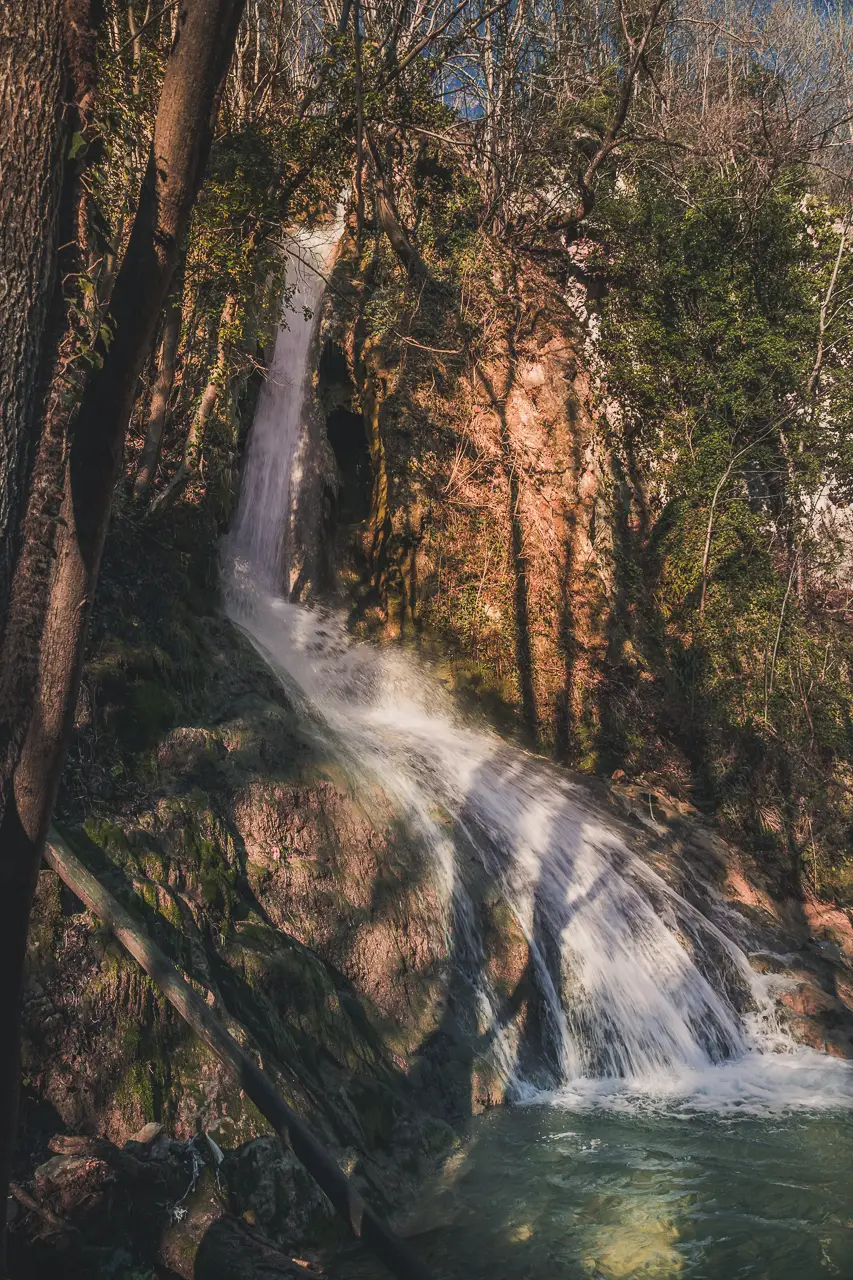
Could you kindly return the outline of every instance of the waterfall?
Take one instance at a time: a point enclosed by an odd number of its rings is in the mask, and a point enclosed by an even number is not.
[[[298,232],[288,253],[288,285],[294,287],[278,329],[272,360],[259,396],[242,483],[238,511],[226,548],[226,565],[241,566],[254,584],[276,592],[288,578],[287,544],[300,477],[304,444],[303,411],[318,309],[343,230],[343,206],[339,207],[334,220],[314,230]]]
[[[654,872],[631,847],[631,834],[594,802],[589,791],[556,768],[466,721],[443,686],[416,659],[400,650],[355,644],[335,611],[290,603],[280,592],[287,573],[287,545],[299,476],[303,410],[314,330],[297,309],[316,311],[341,230],[341,219],[323,231],[301,234],[291,262],[297,277],[296,311],[279,330],[270,376],[262,394],[250,438],[237,518],[225,551],[228,610],[266,659],[313,730],[364,789],[378,784],[427,852],[446,902],[447,953],[470,992],[475,1031],[490,1048],[512,1096],[602,1097],[614,1090],[647,1096],[728,1093],[740,1102],[744,1089],[793,1097],[792,1070],[780,1078],[780,1062],[796,1069],[802,1105],[811,1105],[826,1058],[794,1047],[775,1021],[772,979],[756,975],[720,919],[705,915]],[[504,1023],[488,975],[471,882],[478,877],[499,888],[525,937],[541,1008],[537,1067],[520,1054],[519,1032]]]

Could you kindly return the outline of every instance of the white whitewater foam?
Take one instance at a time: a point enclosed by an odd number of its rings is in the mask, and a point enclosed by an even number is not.
[[[344,205],[340,205],[335,220],[312,230],[302,230],[294,237],[288,257],[288,284],[295,288],[278,329],[272,361],[258,399],[235,521],[227,542],[226,562],[240,561],[251,566],[252,580],[272,590],[279,589],[288,572],[284,557],[301,471],[301,453],[304,441],[303,410],[310,358],[316,327],[316,313],[325,291],[327,271],[333,262],[343,230]]]
[[[448,942],[465,964],[482,956],[475,914],[459,876],[459,864],[473,849],[487,872],[499,882],[529,942],[553,1037],[555,1088],[532,1084],[517,1073],[513,1038],[503,1028],[493,1042],[517,1100],[581,1109],[593,1107],[628,1110],[656,1107],[683,1114],[705,1111],[740,1114],[853,1105],[852,1066],[793,1044],[776,1022],[772,992],[776,979],[754,973],[740,949],[628,848],[621,830],[613,830],[584,793],[557,769],[462,721],[446,692],[424,667],[402,653],[351,643],[339,618],[255,590],[238,618],[309,722],[362,786],[379,784],[433,855],[448,905]],[[483,973],[470,973],[482,1021],[499,1021],[499,1006]],[[697,967],[683,941],[689,936],[695,949],[713,950],[716,985]],[[751,996],[754,1010],[738,1015],[737,994]]]
[[[653,1105],[684,1112],[853,1105],[853,1071],[849,1065],[794,1046],[775,1020],[772,980],[753,973],[743,952],[720,926],[688,903],[631,850],[624,831],[596,808],[586,791],[558,769],[463,721],[446,691],[427,668],[403,652],[353,643],[335,613],[289,603],[275,592],[282,581],[300,445],[302,410],[312,332],[309,325],[280,330],[272,369],[252,430],[238,516],[226,549],[228,613],[250,636],[307,720],[362,788],[379,785],[431,857],[446,906],[447,946],[470,991],[475,1029],[496,1060],[514,1097],[568,1107]],[[477,910],[471,897],[472,867],[500,887],[528,942],[531,966],[541,1001],[540,1069],[530,1071],[531,1047],[503,1012],[488,979]],[[303,241],[303,248],[327,264],[335,252],[340,223]],[[302,285],[304,304],[316,310],[323,282],[309,273]]]
[[[572,1111],[603,1109],[622,1113],[662,1112],[677,1116],[709,1114],[731,1118],[742,1116],[763,1117],[788,1113],[849,1110],[853,1105],[853,1071],[849,1062],[833,1058],[809,1048],[787,1044],[776,1053],[757,1043],[742,1056],[698,1070],[681,1069],[670,1074],[633,1080],[599,1079],[576,1079],[553,1091],[527,1091],[518,1098],[521,1102],[543,1104]]]

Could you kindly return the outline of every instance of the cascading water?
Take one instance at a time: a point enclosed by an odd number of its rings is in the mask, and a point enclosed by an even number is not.
[[[428,850],[446,897],[449,953],[474,997],[478,1033],[486,1037],[515,1097],[545,1091],[576,1103],[590,1098],[674,1095],[721,1106],[727,1099],[740,1105],[746,1093],[790,1105],[834,1104],[851,1099],[850,1071],[809,1050],[796,1050],[776,1025],[768,980],[753,973],[746,957],[718,924],[698,911],[631,851],[625,832],[560,771],[464,721],[438,680],[405,653],[353,644],[335,613],[290,603],[279,594],[287,577],[287,549],[303,444],[302,419],[314,325],[300,318],[301,307],[315,313],[341,231],[341,219],[321,230],[300,235],[291,261],[298,280],[290,322],[279,331],[269,380],[263,390],[250,439],[237,519],[225,551],[229,615],[248,633],[310,723],[362,786],[379,785]],[[503,1025],[489,981],[470,890],[471,866],[502,890],[527,940],[542,1008],[539,1070],[531,1071],[520,1056],[518,1035]]]
[[[312,231],[303,231],[295,237],[288,255],[288,282],[293,288],[276,340],[272,361],[258,399],[236,518],[226,546],[226,566],[236,567],[245,581],[273,592],[280,591],[288,575],[287,545],[301,474],[302,451],[304,446],[303,409],[315,326],[314,318],[326,286],[326,272],[333,261],[343,229],[343,207],[339,207],[335,220]]]

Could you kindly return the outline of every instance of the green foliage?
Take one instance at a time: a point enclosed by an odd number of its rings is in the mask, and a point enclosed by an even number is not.
[[[611,190],[596,209],[594,265],[609,281],[600,334],[609,395],[621,405],[612,440],[625,474],[642,474],[647,503],[646,528],[623,531],[621,576],[638,607],[632,638],[651,681],[645,681],[635,656],[631,688],[642,691],[643,716],[688,759],[694,796],[724,815],[737,835],[789,861],[818,888],[832,888],[842,867],[851,818],[853,651],[850,634],[834,607],[838,578],[832,549],[816,529],[813,513],[828,492],[838,499],[850,494],[850,334],[835,313],[853,275],[849,253],[842,257],[831,305],[825,305],[839,248],[840,225],[832,209],[809,198],[798,175],[782,174],[757,202],[746,201],[737,177],[697,169],[671,184],[641,175],[629,189]],[[628,732],[632,720],[621,694],[613,694],[602,747],[608,759],[647,768],[653,754]],[[814,381],[823,304],[826,329],[821,377]]]
[[[263,313],[265,298],[255,298],[256,290],[267,288],[278,301],[283,287],[283,258],[267,229],[273,229],[280,211],[276,203],[284,160],[281,137],[274,131],[251,125],[237,133],[229,133],[218,139],[212,150],[204,184],[194,214],[188,244],[185,288],[198,293],[197,319],[200,324],[206,316],[218,324],[226,297],[233,295]],[[247,313],[245,305],[237,309],[229,331],[221,336],[234,345],[242,339]]]
[[[610,386],[627,396],[632,427],[643,443],[676,463],[671,479],[715,485],[720,469],[738,448],[747,447],[752,461],[767,468],[778,462],[778,429],[792,417],[785,397],[804,393],[813,354],[815,300],[809,285],[812,250],[801,205],[802,192],[794,182],[770,194],[754,213],[743,206],[733,180],[718,180],[699,170],[684,197],[651,178],[640,178],[634,194],[603,200],[598,215],[605,227],[599,259],[603,267],[606,254],[611,289],[603,330]]]

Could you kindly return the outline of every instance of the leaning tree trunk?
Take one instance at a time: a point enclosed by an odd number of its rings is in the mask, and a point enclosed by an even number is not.
[[[110,514],[112,495],[120,473],[124,438],[139,375],[150,349],[159,317],[170,287],[179,249],[206,162],[219,90],[231,55],[244,0],[195,0],[180,7],[177,37],[166,68],[148,164],[128,246],[113,292],[109,316],[113,339],[98,352],[102,363],[89,374],[74,418],[54,560],[39,656],[39,687],[13,781],[13,795],[0,824],[0,1124],[0,1205],[5,1204],[18,1092],[19,1003],[29,915],[39,861],[68,745],[82,667],[86,630]],[[47,566],[33,564],[30,587],[38,595]],[[17,7],[30,16],[32,3]]]
[[[354,1235],[378,1256],[398,1280],[430,1280],[430,1273],[408,1246],[372,1210],[332,1156],[282,1096],[270,1075],[235,1038],[198,992],[130,915],[54,831],[47,844],[46,862],[92,912],[97,915],[148,974],[185,1021],[233,1075],[236,1082],[317,1183]],[[216,1280],[227,1276],[251,1278],[279,1274],[276,1263],[256,1251],[253,1266],[239,1268],[233,1251],[230,1259],[233,1269],[222,1268],[215,1273]],[[215,1274],[203,1267],[201,1251],[195,1267],[195,1277]],[[272,1262],[268,1272],[261,1267],[264,1261]]]
[[[387,237],[394,252],[406,270],[410,278],[427,278],[429,274],[425,263],[409,238],[399,214],[392,188],[387,176],[384,165],[377,146],[369,132],[365,130],[365,135],[374,173],[377,214],[379,223]]]

